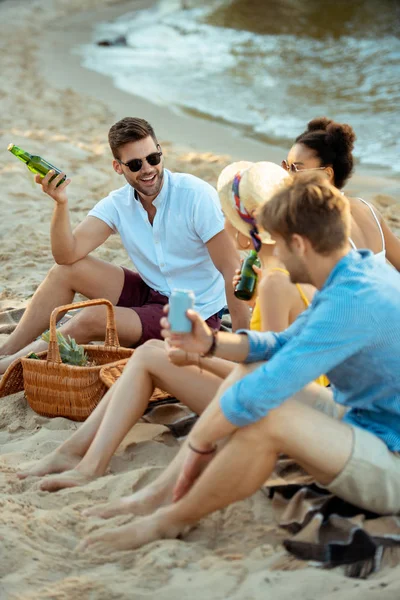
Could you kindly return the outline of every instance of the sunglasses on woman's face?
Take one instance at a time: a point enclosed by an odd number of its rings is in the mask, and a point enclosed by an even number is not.
[[[126,163],[118,159],[118,162],[128,167],[131,172],[137,172],[141,170],[144,160],[151,166],[155,166],[161,163],[162,150],[152,153],[143,159],[133,159],[127,162]]]
[[[282,168],[286,170],[288,172],[296,173],[305,171],[314,170],[323,170],[327,167],[318,167],[302,169],[303,168],[298,168],[296,164],[294,163],[290,164],[285,160],[283,160],[281,164]]]

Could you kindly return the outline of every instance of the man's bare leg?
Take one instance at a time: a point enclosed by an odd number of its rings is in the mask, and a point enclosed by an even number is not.
[[[94,340],[104,340],[106,327],[106,307],[101,306],[87,307],[58,329],[65,336],[69,336],[74,339],[79,344],[87,344]],[[142,324],[139,316],[132,308],[118,307],[114,307],[115,320],[120,344],[128,347],[138,342],[142,335]],[[0,361],[0,374],[8,368],[8,366],[18,358],[25,356],[33,352],[36,353],[47,350],[48,344],[42,340],[37,340],[16,353],[7,357]]]
[[[75,339],[79,344],[85,344],[93,340],[99,340],[104,339],[106,319],[106,308],[103,306],[87,307],[80,312],[66,323],[59,329],[64,335],[68,335]],[[114,307],[115,315],[116,325],[121,345],[126,346],[133,345],[140,340],[142,333],[142,325],[138,314],[130,308],[118,307]],[[41,339],[30,344],[19,351],[0,361],[0,374],[4,372],[9,365],[17,358],[25,356],[31,352],[39,352],[47,349],[47,344]],[[108,268],[111,267],[111,271],[108,276],[112,279],[114,276],[114,283],[118,281],[120,275],[124,276],[122,269],[99,261]],[[113,303],[118,301],[122,286],[118,293],[110,294],[108,298]],[[105,291],[100,289],[91,297],[97,297]],[[107,298],[106,294],[102,295]],[[99,277],[101,269],[98,273]]]
[[[85,511],[85,516],[96,516],[106,519],[111,518],[117,515],[130,513],[140,515],[151,513],[159,507],[172,502],[173,492],[177,479],[187,455],[187,443],[185,442],[181,447],[179,451],[172,461],[156,480],[141,490],[130,495],[106,504],[99,505]],[[231,374],[223,381],[220,384],[213,402],[218,402],[219,397],[236,381],[242,378],[257,367],[260,363],[256,363],[252,365],[239,365],[234,367]],[[204,400],[203,383],[204,379],[197,381],[191,373],[189,383],[185,383],[185,386],[189,385],[188,391],[191,399],[196,389],[200,389],[202,397]],[[162,389],[166,389],[165,384],[160,380],[159,385]],[[181,398],[178,392],[177,397]],[[182,371],[184,367],[179,367]]]
[[[295,400],[289,400],[256,424],[237,430],[197,480],[187,494],[176,503],[160,508],[153,514],[128,525],[112,529],[104,529],[84,540],[83,547],[104,543],[120,550],[135,548],[158,539],[175,537],[204,517],[237,501],[247,498],[257,491],[272,472],[279,454],[284,453],[292,457],[322,484],[326,485],[338,475],[351,455],[353,438],[351,427]]]
[[[111,398],[98,430],[84,457],[74,469],[57,476],[50,477],[42,482],[41,490],[56,491],[63,488],[80,485],[104,474],[113,455],[118,447],[134,424],[141,418],[148,404],[155,387],[159,387],[175,396],[195,412],[200,414],[212,399],[221,383],[221,379],[209,373],[201,373],[197,367],[177,367],[170,363],[163,342],[152,341],[137,349],[126,367],[118,383],[118,388]]]
[[[21,320],[14,331],[0,348],[0,354],[13,355],[24,348],[49,327],[50,314],[55,307],[71,303],[76,293],[80,293],[88,298],[95,298],[104,297],[108,299],[114,304],[118,302],[124,283],[124,273],[122,268],[89,256],[71,265],[56,265],[51,268],[45,279],[36,291]],[[0,373],[5,371],[4,361],[0,361]]]

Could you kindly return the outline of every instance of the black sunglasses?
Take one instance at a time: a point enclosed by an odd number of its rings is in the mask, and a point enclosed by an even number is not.
[[[131,172],[139,172],[143,165],[143,161],[146,160],[149,165],[154,166],[158,165],[161,161],[162,151],[152,153],[143,159],[133,159],[127,162],[126,163],[118,159],[118,162],[128,167]]]

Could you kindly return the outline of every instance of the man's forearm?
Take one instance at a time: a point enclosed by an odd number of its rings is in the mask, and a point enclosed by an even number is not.
[[[73,262],[73,256],[75,244],[75,240],[71,228],[68,204],[56,204],[54,210],[51,223],[51,247],[53,256],[57,264],[68,264]]]
[[[233,334],[231,333],[219,332],[216,337],[216,347],[214,356],[238,363],[244,362],[248,356],[249,350],[249,341],[247,335]]]

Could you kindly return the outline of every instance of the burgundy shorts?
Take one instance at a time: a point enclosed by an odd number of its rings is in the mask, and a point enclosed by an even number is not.
[[[137,313],[141,321],[142,327],[142,335],[140,340],[135,346],[142,344],[148,340],[153,339],[162,339],[160,321],[163,315],[163,308],[169,301],[168,297],[150,288],[141,278],[139,274],[123,267],[125,277],[124,284],[117,306],[132,309]],[[210,317],[206,321],[211,328],[215,329],[219,329],[221,323],[220,312]]]

